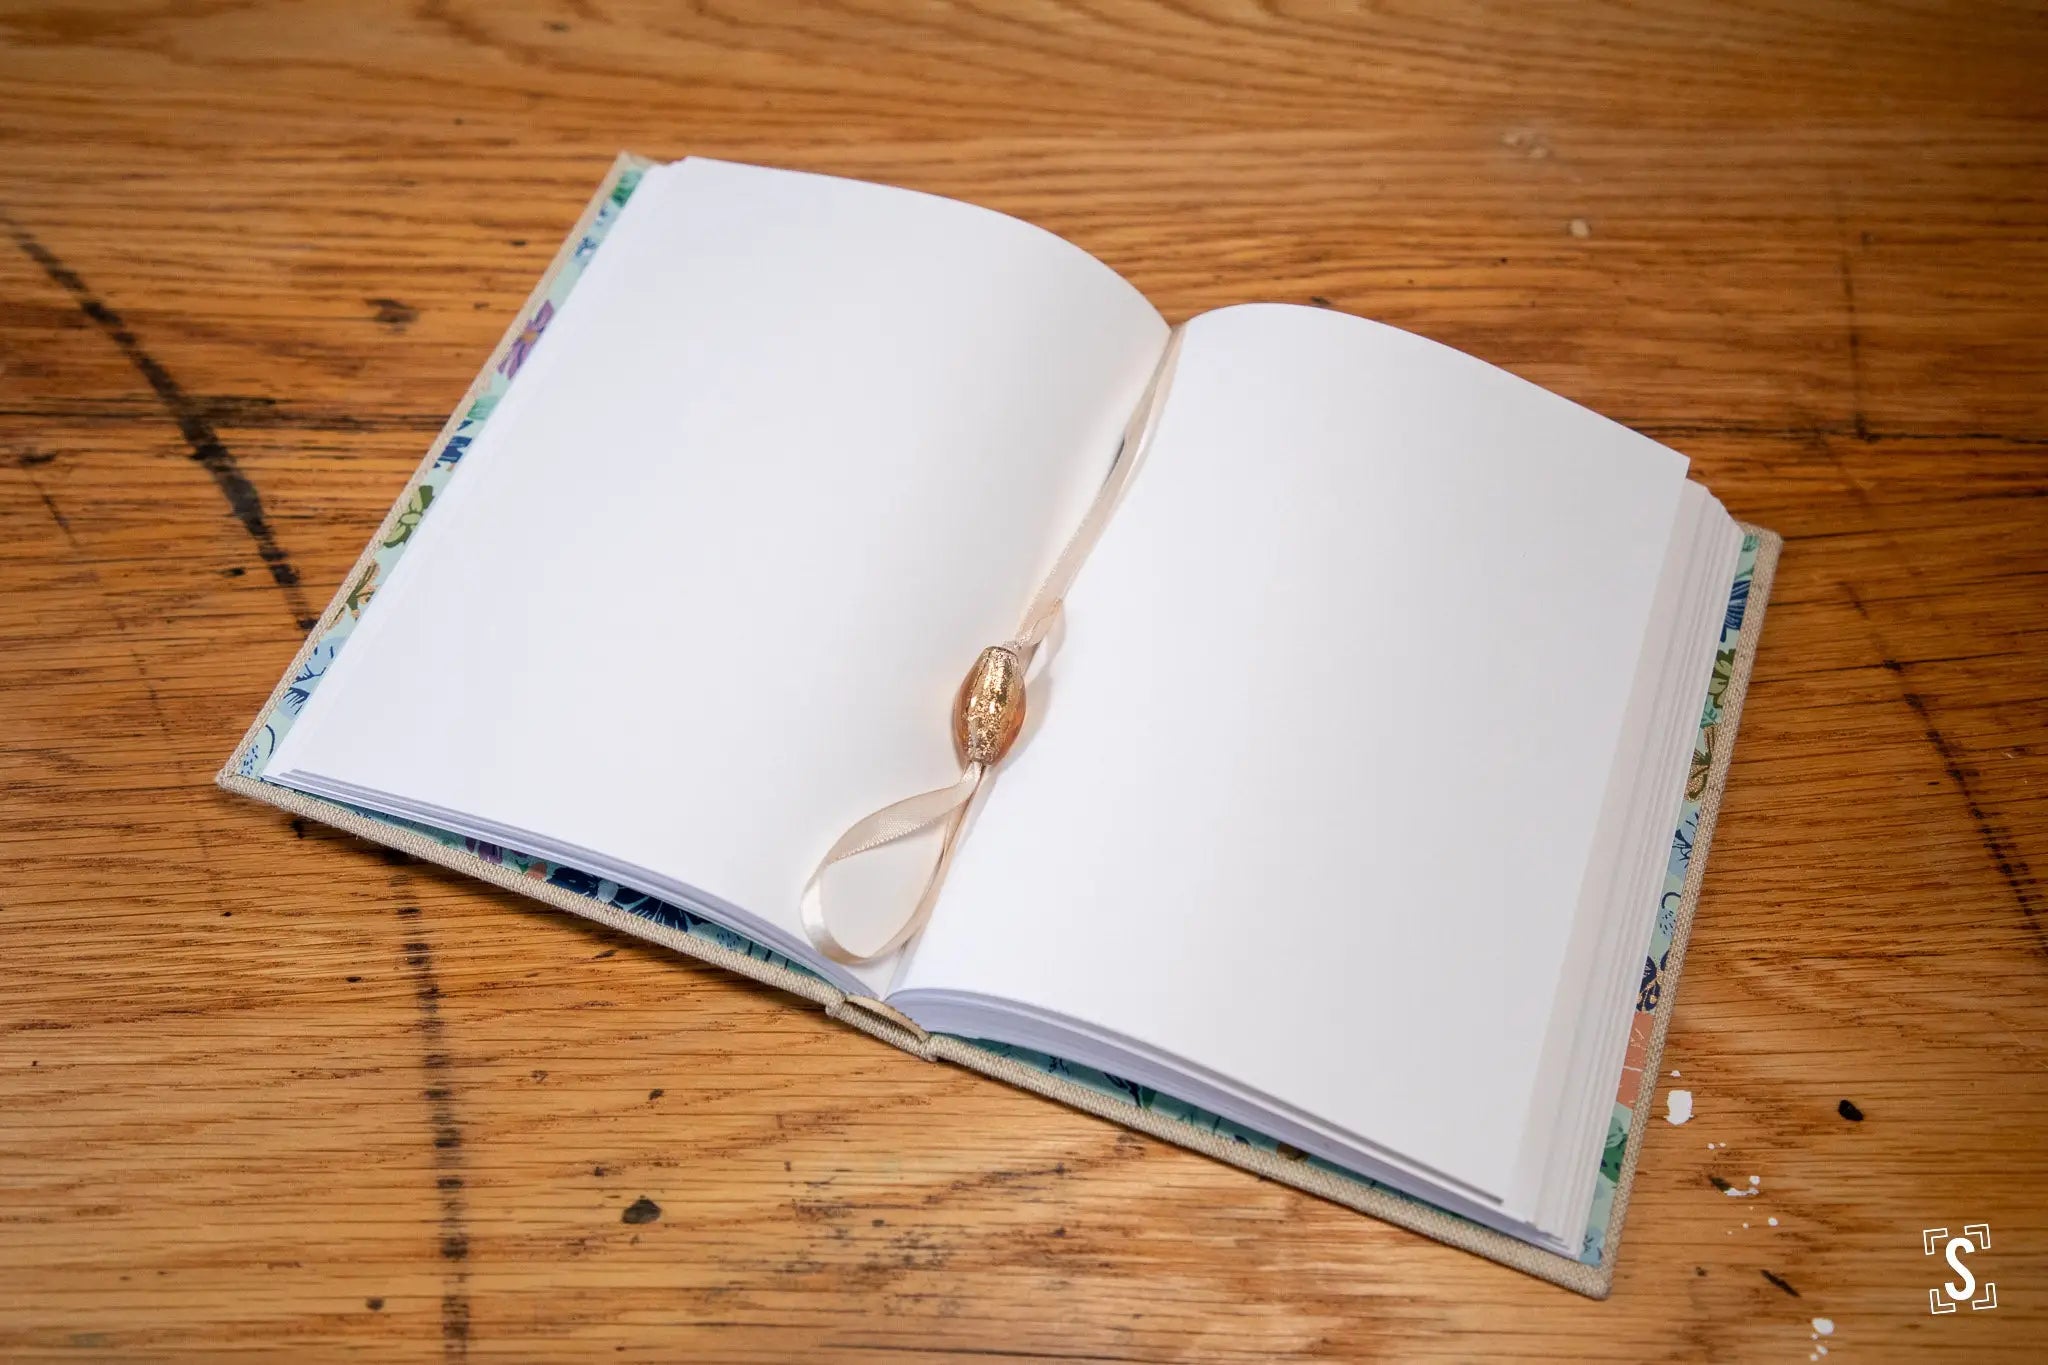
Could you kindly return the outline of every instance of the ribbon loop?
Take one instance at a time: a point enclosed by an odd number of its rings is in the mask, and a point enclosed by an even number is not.
[[[967,810],[1001,751],[984,758],[964,750],[961,777],[951,785],[906,798],[864,816],[846,830],[819,861],[804,885],[800,905],[802,926],[815,947],[829,959],[850,965],[879,959],[904,945],[924,927],[943,883]],[[1037,650],[1061,615],[1064,599],[1088,553],[1097,542],[1150,441],[1179,353],[1182,330],[1175,327],[1125,430],[1116,456],[1097,494],[1024,612],[1016,636],[996,649],[1013,654],[1018,675],[1027,675]],[[936,826],[944,828],[940,844],[915,905],[879,947],[863,950],[850,949],[833,933],[824,905],[822,881],[832,865]],[[1017,703],[1021,718],[1021,684]]]
[[[834,961],[853,965],[881,957],[901,946],[919,931],[928,917],[952,853],[961,821],[987,770],[984,764],[968,763],[957,783],[901,800],[868,815],[852,825],[826,853],[805,884],[800,904],[803,929],[817,948]],[[846,946],[833,932],[825,914],[822,892],[823,875],[833,864],[911,836],[944,822],[942,843],[917,904],[896,930],[878,947],[857,951]]]

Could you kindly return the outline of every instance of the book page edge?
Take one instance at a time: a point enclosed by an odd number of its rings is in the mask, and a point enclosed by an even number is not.
[[[222,773],[216,781],[225,790],[328,825],[371,842],[534,899],[609,928],[666,947],[817,1003],[837,1018],[847,997],[823,979],[756,959],[688,933],[661,925],[561,886],[527,877],[519,869],[490,862],[467,850],[446,845],[399,824],[357,812],[341,804],[234,773]],[[917,1051],[916,1040],[905,1035],[906,1050]]]
[[[1661,1061],[1701,894],[1714,831],[1730,774],[1742,713],[1783,543],[1781,535],[1750,523],[1738,523],[1740,531],[1759,537],[1757,556],[1729,682],[1722,701],[1726,736],[1714,755],[1701,802],[1697,831],[1672,935],[1670,956],[1643,1063],[1644,1083],[1636,1102],[1605,1235],[1600,1271],[1607,1285],[1600,1298],[1609,1290],[1645,1133],[1660,1089]]]

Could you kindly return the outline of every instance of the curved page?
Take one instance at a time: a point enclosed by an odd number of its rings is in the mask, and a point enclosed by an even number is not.
[[[1682,456],[1483,362],[1394,329],[1320,310],[1253,304],[1191,322],[1154,445],[1068,603],[1066,639],[1050,664],[1041,725],[997,777],[954,868],[940,912],[893,999],[914,1018],[920,989],[990,996],[1124,1038],[1416,1163],[1524,1218],[1536,1192],[1515,1189],[1523,1131],[1593,839],[1686,469]]]
[[[984,209],[883,186],[700,160],[651,169],[570,299],[538,342],[456,481],[276,755],[271,774],[288,784],[540,852],[707,909],[791,955],[808,958],[796,919],[799,890],[812,864],[846,825],[872,808],[957,777],[946,717],[959,677],[985,643],[1003,638],[1098,485],[1166,337],[1158,314],[1110,269],[1044,231]],[[896,912],[916,881],[906,859],[877,858],[840,887],[853,941],[874,941],[858,917]],[[889,963],[854,972],[819,964],[849,990],[886,981]]]

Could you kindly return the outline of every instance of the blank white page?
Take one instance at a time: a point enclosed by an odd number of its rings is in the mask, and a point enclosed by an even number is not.
[[[1152,449],[1068,602],[1067,635],[1049,668],[1037,733],[997,775],[945,889],[940,912],[900,984],[1011,998],[1169,1053],[1514,1204],[1515,1159],[1589,852],[1685,470],[1682,456],[1494,367],[1399,330],[1321,310],[1250,304],[1192,321]]]
[[[868,810],[958,777],[948,726],[952,694],[981,647],[1004,638],[1100,482],[1167,335],[1157,312],[1106,266],[1042,230],[984,209],[889,187],[703,160],[650,169],[614,227],[272,763],[584,847],[746,910],[795,941],[803,878],[841,830]],[[908,888],[894,885],[866,909],[898,913]],[[878,936],[856,921],[845,937],[871,943]]]

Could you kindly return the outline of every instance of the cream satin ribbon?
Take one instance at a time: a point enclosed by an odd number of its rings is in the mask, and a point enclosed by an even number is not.
[[[854,822],[825,853],[805,884],[800,904],[802,926],[817,950],[832,960],[853,965],[881,958],[903,945],[925,925],[949,866],[966,813],[991,764],[966,762],[956,783],[895,802]],[[831,930],[821,887],[826,871],[835,864],[943,823],[943,838],[915,905],[882,944],[866,951],[849,948]],[[1035,652],[1059,617],[1065,595],[1100,536],[1143,455],[1169,387],[1181,344],[1181,328],[1175,328],[1124,432],[1116,458],[1088,510],[1025,611],[1017,634],[1001,645],[1016,656],[1022,673],[1028,674]]]

